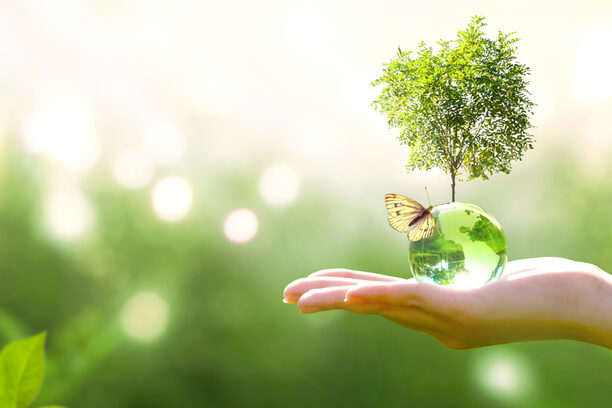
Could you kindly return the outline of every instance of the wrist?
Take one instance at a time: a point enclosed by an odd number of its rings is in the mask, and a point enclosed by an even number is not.
[[[580,340],[612,349],[612,276],[604,272],[597,281],[592,293],[587,294],[586,304],[591,306],[587,308],[590,317],[582,329],[583,333],[578,336]]]

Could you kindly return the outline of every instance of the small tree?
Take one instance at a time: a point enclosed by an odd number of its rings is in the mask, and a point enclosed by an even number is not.
[[[406,170],[440,168],[451,177],[452,201],[455,201],[455,186],[457,177],[464,175],[470,180],[477,178],[486,179],[495,172],[510,173],[512,160],[520,160],[524,152],[532,148],[533,137],[527,133],[534,104],[530,101],[526,78],[531,69],[516,61],[517,50],[513,44],[519,40],[500,31],[494,40],[485,37],[483,28],[486,24],[482,16],[474,16],[465,31],[460,30],[456,41],[439,41],[437,52],[421,41],[415,58],[411,52],[398,48],[397,58],[384,65],[382,76],[373,82],[372,86],[384,85],[378,99],[372,103],[374,107],[387,115],[389,126],[402,129],[398,139],[412,149]]]

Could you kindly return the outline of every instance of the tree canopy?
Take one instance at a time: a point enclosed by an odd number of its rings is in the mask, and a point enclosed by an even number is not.
[[[421,41],[416,53],[398,48],[397,57],[384,65],[382,76],[372,82],[373,86],[383,85],[379,98],[373,102],[374,107],[387,116],[389,126],[401,129],[398,139],[412,149],[406,166],[407,170],[440,168],[451,176],[452,201],[455,201],[455,181],[458,176],[471,180],[477,178],[486,179],[495,172],[510,173],[512,160],[519,160],[527,150],[533,148],[533,138],[528,132],[534,103],[530,100],[527,88],[530,69],[517,61],[514,33],[505,34],[500,31],[495,39],[486,38],[483,28],[487,25],[483,16],[474,16],[466,29],[458,31],[458,38],[453,41],[438,40],[436,50]]]

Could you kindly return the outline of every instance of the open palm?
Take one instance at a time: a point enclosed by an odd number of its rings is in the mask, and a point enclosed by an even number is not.
[[[302,314],[338,309],[364,314],[377,314],[403,326],[429,334],[450,348],[464,349],[504,343],[548,339],[571,339],[584,341],[612,348],[612,277],[594,265],[561,258],[533,258],[509,262],[502,279],[478,288],[452,288],[372,273],[339,269],[330,269],[317,272],[289,284],[284,291],[285,303],[296,303]]]

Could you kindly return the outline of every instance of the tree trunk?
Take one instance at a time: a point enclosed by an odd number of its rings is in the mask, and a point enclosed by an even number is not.
[[[456,186],[455,179],[456,175],[454,169],[451,169],[451,178],[452,184],[451,182],[452,198],[452,202],[456,201],[455,200],[455,184]]]

